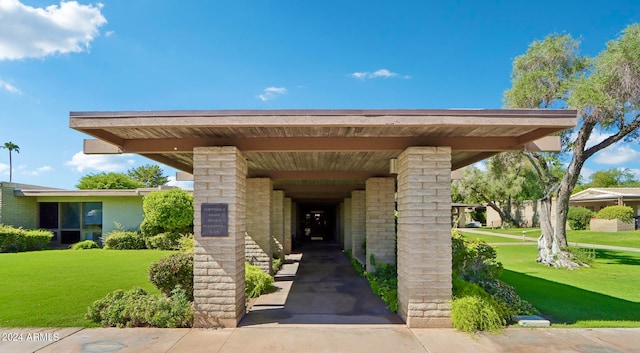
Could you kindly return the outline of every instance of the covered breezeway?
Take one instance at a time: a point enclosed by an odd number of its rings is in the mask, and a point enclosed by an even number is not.
[[[330,224],[320,224],[325,229],[319,233],[328,235],[373,270],[370,259],[373,254],[377,262],[392,263],[397,259],[399,315],[410,327],[450,327],[451,275],[451,172],[500,152],[512,150],[553,150],[559,148],[559,138],[549,136],[575,126],[577,113],[571,110],[326,110],[218,111],[70,112],[70,126],[97,139],[85,141],[84,153],[136,153],[193,175],[195,203],[195,263],[194,267],[195,325],[201,327],[236,327],[245,314],[244,262],[249,260],[271,272],[271,256],[283,257],[307,228],[302,226],[308,214],[332,215]],[[394,212],[397,208],[397,244]]]

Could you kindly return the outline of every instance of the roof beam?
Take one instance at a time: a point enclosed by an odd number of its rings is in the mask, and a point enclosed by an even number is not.
[[[523,149],[523,145],[532,140],[512,137],[355,137],[271,137],[267,138],[200,138],[178,139],[138,139],[124,140],[116,145],[122,153],[134,153],[147,154],[192,152],[195,147],[220,146],[235,146],[244,152],[319,152],[386,151],[402,151],[411,146],[450,146],[452,150],[467,151],[494,151],[519,150]],[[101,153],[89,150],[84,153]]]

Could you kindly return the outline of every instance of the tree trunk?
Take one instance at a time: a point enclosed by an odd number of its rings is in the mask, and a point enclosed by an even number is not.
[[[557,227],[555,231],[551,221],[552,200],[552,196],[546,196],[541,200],[540,217],[541,235],[538,240],[538,257],[536,261],[545,265],[561,268],[573,269],[587,265],[574,261],[573,257],[568,251],[566,246],[562,246],[562,239],[558,236]]]

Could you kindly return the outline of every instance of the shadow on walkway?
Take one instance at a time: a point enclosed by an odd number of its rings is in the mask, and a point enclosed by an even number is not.
[[[275,293],[264,295],[257,299],[239,325],[246,326],[272,324],[405,324],[396,314],[389,310],[381,299],[373,293],[367,280],[357,275],[349,260],[337,244],[313,241],[299,249],[300,253],[287,257],[286,263],[276,277],[278,289]]]

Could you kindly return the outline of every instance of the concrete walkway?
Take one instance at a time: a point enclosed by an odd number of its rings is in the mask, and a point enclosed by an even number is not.
[[[420,352],[439,353],[462,352],[633,352],[640,353],[640,329],[571,329],[549,328],[544,329],[510,328],[499,334],[486,334],[470,335],[450,329],[408,329],[396,315],[385,308],[381,300],[371,292],[366,281],[356,275],[348,260],[336,246],[318,243],[304,248],[302,253],[290,257],[277,278],[278,291],[261,297],[252,303],[251,309],[238,328],[220,329],[167,329],[145,328],[126,329],[108,328],[0,328],[0,353],[47,352],[81,352],[85,353],[146,352],[170,353],[191,352],[242,352],[253,353],[296,352],[351,352],[355,353]]]
[[[523,243],[528,245],[532,242],[537,243],[537,237],[532,237],[513,235],[504,234],[487,231],[471,228],[460,228],[457,230],[463,232],[488,235],[505,238],[523,240]],[[569,245],[574,246],[578,246],[588,248],[608,250],[626,251],[633,252],[640,252],[640,248],[628,247],[606,245],[583,243],[569,242]],[[522,244],[516,243],[500,243],[500,245],[520,245]]]

